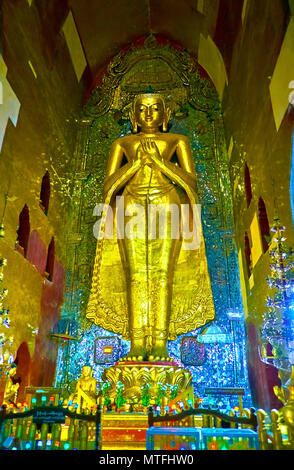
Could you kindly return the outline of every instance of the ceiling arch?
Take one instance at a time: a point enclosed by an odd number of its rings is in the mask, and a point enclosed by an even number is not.
[[[228,75],[225,63],[220,50],[213,39],[216,34],[217,41],[221,43],[221,34],[222,26],[218,22],[223,23],[225,4],[230,0],[184,0],[180,2],[173,0],[163,0],[159,2],[151,0],[141,0],[129,3],[124,1],[104,2],[100,0],[93,1],[87,0],[83,2],[76,0],[69,0],[70,14],[74,20],[86,59],[88,76],[87,89],[92,89],[107,70],[107,65],[117,53],[132,44],[139,45],[149,34],[154,34],[158,41],[167,41],[185,50],[196,59],[212,80],[221,99],[225,88],[228,83]],[[241,12],[239,8],[238,13],[238,20],[241,21]],[[220,14],[220,2],[223,6]]]
[[[179,44],[191,54],[197,56],[200,34],[214,36],[218,16],[219,0],[202,0],[199,4],[198,0],[144,0],[138,0],[131,2],[121,1],[87,0],[69,0],[69,5],[72,11],[79,33],[90,70],[95,75],[104,64],[127,44],[131,43],[141,36],[147,36],[151,33],[164,36],[168,39]]]

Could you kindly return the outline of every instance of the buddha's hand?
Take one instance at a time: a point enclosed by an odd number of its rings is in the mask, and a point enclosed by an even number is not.
[[[141,147],[142,151],[141,158],[142,164],[146,164],[149,165],[153,163],[154,163],[154,158],[161,159],[160,153],[156,144],[152,139],[147,139],[147,138],[141,140]]]

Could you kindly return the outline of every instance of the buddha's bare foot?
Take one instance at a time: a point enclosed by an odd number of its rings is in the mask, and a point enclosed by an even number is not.
[[[130,355],[128,355],[124,357],[119,359],[119,362],[131,362],[135,361],[140,362],[144,361],[144,356],[140,355],[141,356]]]
[[[136,347],[131,347],[131,349],[127,356],[121,359],[121,361],[137,361],[139,362],[143,361],[147,359],[146,352],[143,346],[140,346]]]
[[[167,356],[160,356],[162,357],[158,356],[151,355],[149,356],[148,357],[148,361],[151,362],[172,362],[173,360],[174,359]]]
[[[162,340],[163,339],[160,339],[156,340],[149,357],[153,357],[156,362],[165,362],[168,360],[168,356],[166,344],[166,341]]]
[[[136,338],[131,340],[131,347],[129,352],[127,356],[126,356],[124,360],[131,361],[143,361],[147,359],[147,356],[145,346],[142,340],[139,340]]]

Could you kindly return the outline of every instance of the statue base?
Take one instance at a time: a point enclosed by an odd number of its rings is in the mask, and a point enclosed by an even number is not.
[[[120,413],[114,412],[108,412],[102,413],[102,419],[101,450],[146,450],[146,433],[149,427],[148,422],[148,417],[146,413],[133,413],[121,411]]]
[[[188,399],[194,401],[194,396],[192,382],[192,377],[190,371],[182,368],[172,362],[148,362],[126,361],[120,361],[104,371],[102,377],[103,381],[108,381],[111,385],[109,392],[109,397],[112,403],[115,403],[117,394],[117,384],[120,382],[123,386],[123,396],[125,400],[124,410],[128,411],[130,406],[132,411],[143,411],[148,406],[160,405],[161,406],[171,406],[179,402],[187,403]]]

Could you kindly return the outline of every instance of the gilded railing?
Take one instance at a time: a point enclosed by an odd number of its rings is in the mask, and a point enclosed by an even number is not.
[[[75,449],[80,450],[100,450],[101,428],[101,408],[99,404],[95,410],[87,410],[82,413],[77,413],[71,409],[58,406],[49,405],[49,406],[36,407],[19,411],[17,409],[13,409],[2,407],[0,413],[0,449],[4,450],[14,448],[22,450],[71,450]]]

